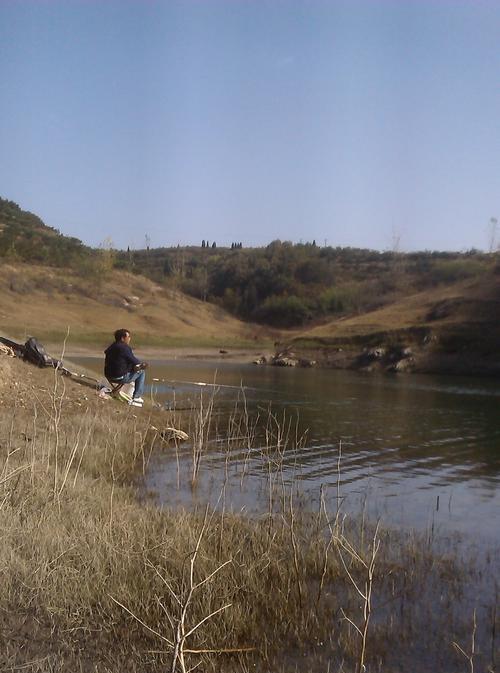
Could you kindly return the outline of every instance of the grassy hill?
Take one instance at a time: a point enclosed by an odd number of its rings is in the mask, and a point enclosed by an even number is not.
[[[191,296],[204,299],[223,307],[237,317],[280,328],[305,327],[316,323],[372,311],[421,291],[439,289],[464,280],[484,275],[492,266],[493,256],[472,250],[465,253],[424,251],[412,253],[382,252],[366,249],[319,247],[314,243],[294,244],[288,242],[275,241],[262,248],[235,249],[204,247],[166,248],[118,253],[116,263],[130,270],[137,270],[159,283],[173,283]]]
[[[55,229],[46,225],[37,215],[21,209],[15,202],[0,198],[0,260],[7,261],[26,261],[62,267],[73,265],[80,265],[93,256],[93,251],[76,238],[65,236]]]
[[[307,352],[322,353],[325,360],[337,361],[341,367],[343,360],[363,362],[362,353],[368,349],[381,348],[390,353],[409,347],[413,354],[412,369],[422,371],[440,371],[452,373],[500,373],[500,276],[494,267],[479,277],[412,294],[373,311],[331,321],[307,330],[295,332],[290,341],[295,348]]]
[[[119,327],[125,327],[134,333],[134,343],[153,346],[205,345],[218,347],[253,344],[269,338],[266,331],[261,328],[243,323],[216,306],[189,297],[178,291],[162,287],[143,277],[112,270],[103,275],[89,276],[67,269],[60,269],[25,263],[0,264],[0,281],[4,289],[0,296],[0,323],[3,332],[22,341],[28,335],[33,335],[47,342],[62,342],[68,327],[70,331],[70,343],[103,345],[109,342],[111,333]]]

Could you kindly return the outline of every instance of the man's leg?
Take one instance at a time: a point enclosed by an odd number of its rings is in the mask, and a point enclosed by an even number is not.
[[[145,378],[145,370],[140,370],[136,372],[131,372],[126,374],[123,379],[124,383],[134,383],[135,385],[133,396],[134,399],[142,396],[144,392]]]
[[[135,388],[134,391],[133,398],[142,398],[144,392],[145,380],[145,373],[144,369],[134,373]]]

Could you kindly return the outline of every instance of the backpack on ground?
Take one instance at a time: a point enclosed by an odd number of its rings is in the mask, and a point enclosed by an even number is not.
[[[49,356],[40,342],[36,338],[32,337],[26,341],[24,348],[24,359],[40,367],[52,367],[57,368],[62,367],[62,362]]]

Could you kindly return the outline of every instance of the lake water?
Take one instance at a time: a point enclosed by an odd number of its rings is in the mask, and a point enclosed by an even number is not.
[[[307,506],[318,508],[320,489],[333,500],[340,494],[345,507],[353,509],[364,507],[371,516],[381,517],[385,524],[429,530],[446,535],[458,531],[470,540],[498,543],[500,536],[500,382],[489,379],[410,375],[378,375],[347,371],[262,367],[224,362],[174,361],[151,361],[148,373],[149,393],[157,402],[182,408],[208,403],[213,386],[198,386],[188,382],[217,382],[212,428],[218,427],[218,442],[215,437],[202,457],[197,489],[189,488],[192,450],[189,442],[177,450],[164,447],[154,455],[147,478],[147,487],[161,503],[171,506],[218,501],[223,483],[225,504],[234,510],[257,511],[263,507],[269,490],[269,475],[262,462],[262,446],[269,409],[282,423],[289,424],[292,436],[306,434],[299,448],[284,453],[280,480],[295,484]],[[255,451],[232,445],[230,460],[223,437],[237,399],[242,397],[241,384],[244,388],[246,406],[251,420],[259,417]],[[80,363],[95,370],[95,365],[89,358],[79,358]],[[342,452],[339,472],[339,446]],[[164,381],[151,382],[153,377]]]

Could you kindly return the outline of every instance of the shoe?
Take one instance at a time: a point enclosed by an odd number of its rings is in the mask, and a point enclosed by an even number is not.
[[[144,399],[141,397],[135,397],[132,399],[136,402],[140,402],[142,404],[144,403]]]
[[[133,406],[142,408],[143,404],[143,403],[136,400],[136,399],[132,399],[128,402],[129,406]]]

